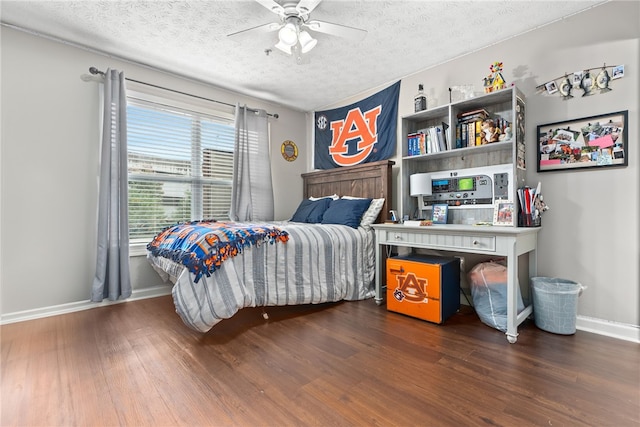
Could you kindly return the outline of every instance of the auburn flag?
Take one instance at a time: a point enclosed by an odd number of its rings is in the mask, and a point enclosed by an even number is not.
[[[314,168],[319,169],[328,169],[388,159],[395,154],[396,146],[396,133],[400,80],[393,85],[359,102],[340,108],[315,113],[315,145]]]

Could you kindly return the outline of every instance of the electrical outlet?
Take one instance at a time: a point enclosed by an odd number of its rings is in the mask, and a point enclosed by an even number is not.
[[[509,182],[508,173],[495,173],[494,176],[494,199],[508,199],[508,186]]]

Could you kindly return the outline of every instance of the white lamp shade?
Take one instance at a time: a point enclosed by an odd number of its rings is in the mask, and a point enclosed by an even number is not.
[[[275,46],[276,48],[285,53],[289,55],[293,54],[292,53],[291,47],[282,43],[280,40]]]
[[[280,29],[278,34],[280,42],[288,46],[293,46],[297,43],[298,39],[298,32],[296,27],[293,23],[289,22]]]
[[[301,49],[302,53],[306,53],[313,49],[316,45],[317,44],[317,40],[312,37],[307,31],[301,31],[299,34],[298,38],[301,46]]]
[[[426,173],[420,173],[418,174],[414,174],[410,176],[410,196],[432,195],[432,182],[430,174]]]

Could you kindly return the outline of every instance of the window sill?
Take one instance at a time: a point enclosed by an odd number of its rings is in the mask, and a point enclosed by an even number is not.
[[[145,256],[147,255],[147,251],[146,247],[147,243],[145,243],[139,242],[141,243],[135,242],[137,243],[130,243],[129,248],[129,257]]]

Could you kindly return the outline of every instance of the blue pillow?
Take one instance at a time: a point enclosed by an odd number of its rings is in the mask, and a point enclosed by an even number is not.
[[[358,228],[362,217],[365,211],[368,209],[372,199],[368,198],[369,199],[340,199],[331,201],[329,208],[325,211],[322,220],[322,224],[340,224],[349,226],[353,228]]]
[[[314,200],[303,200],[298,207],[290,221],[308,223],[320,223],[322,220],[324,212],[326,211],[332,201],[331,197],[326,199]]]

